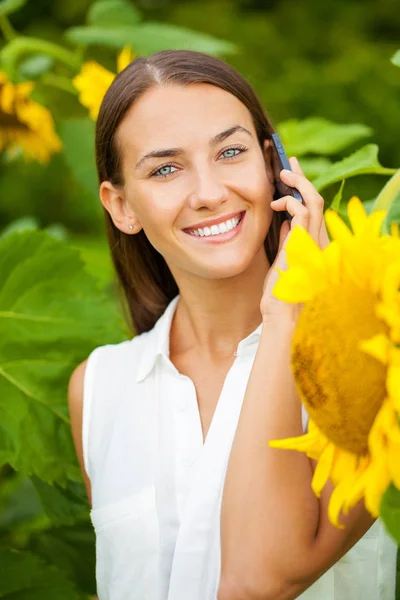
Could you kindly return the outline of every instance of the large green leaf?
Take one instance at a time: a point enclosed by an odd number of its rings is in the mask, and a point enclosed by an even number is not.
[[[317,177],[313,182],[317,190],[320,191],[330,185],[348,178],[363,174],[371,174],[392,175],[397,169],[386,168],[381,165],[378,160],[378,146],[374,144],[368,144],[342,160],[334,163],[322,174]]]
[[[141,15],[139,11],[132,3],[125,0],[100,0],[90,5],[87,15],[87,21],[89,25],[111,27],[122,25],[123,26],[129,26],[136,25],[141,19]]]
[[[360,140],[372,135],[372,129],[362,124],[340,124],[334,123],[322,118],[314,117],[303,120],[292,119],[278,124],[278,129],[284,143],[286,151],[289,155],[300,156],[310,153],[321,155],[331,155],[336,154]]]
[[[44,510],[53,523],[60,525],[72,525],[79,521],[87,519],[89,514],[89,505],[85,489],[82,482],[77,482],[69,481],[64,489],[56,484],[50,485],[36,477],[32,477],[32,482],[41,501]]]
[[[70,581],[74,583],[76,587],[92,597],[96,592],[95,569],[95,536],[92,524],[88,517],[86,521],[77,523],[71,526],[55,527],[32,533],[30,537],[30,541],[27,549],[39,556],[48,563],[54,565],[67,576]]]
[[[0,548],[0,598],[14,600],[53,600],[57,599],[68,600],[78,600],[82,597],[76,590],[74,586],[57,567],[48,565],[41,559],[33,554]]]
[[[134,27],[127,26],[116,27],[82,26],[68,29],[65,34],[68,41],[77,44],[87,45],[94,44],[103,45],[118,49],[129,44],[137,55],[147,55],[157,51],[168,49],[188,49],[217,55],[226,54],[231,54],[237,51],[237,47],[230,42],[217,39],[207,34],[168,24],[154,23],[147,23]]]
[[[35,475],[48,482],[58,481],[61,485],[68,479],[81,480],[71,437],[66,397],[68,380],[73,369],[96,346],[120,341],[124,338],[122,321],[113,305],[100,291],[96,281],[86,272],[78,250],[71,248],[43,231],[27,231],[10,234],[0,239],[0,438],[0,464],[10,463],[15,470]]]
[[[322,173],[332,164],[330,160],[324,157],[301,157],[299,161],[303,172],[308,179],[312,179],[317,177]]]
[[[92,194],[96,200],[93,204],[93,210],[100,211],[101,207],[98,198],[98,182],[95,163],[95,151],[94,147],[95,131],[95,123],[88,117],[83,119],[72,119],[66,120],[60,123],[59,132],[63,145],[63,155],[68,166],[81,186]]]
[[[394,539],[400,544],[400,491],[392,483],[383,495],[380,506],[380,516],[384,523],[387,530]]]

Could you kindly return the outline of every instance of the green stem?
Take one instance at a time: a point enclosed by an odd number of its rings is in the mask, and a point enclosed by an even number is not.
[[[74,86],[69,78],[49,72],[50,73],[43,74],[39,81],[43,84],[51,86],[62,90],[72,94],[76,96],[78,92]]]
[[[45,40],[20,36],[9,42],[3,49],[0,54],[1,61],[4,68],[12,77],[16,75],[17,71],[17,64],[22,57],[27,54],[46,54],[70,67],[74,70],[78,70],[81,64],[81,60],[72,52],[54,43]]]
[[[0,29],[3,35],[7,42],[11,41],[17,37],[17,34],[6,15],[0,15]]]

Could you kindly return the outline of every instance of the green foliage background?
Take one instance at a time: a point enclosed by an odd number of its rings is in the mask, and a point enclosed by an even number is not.
[[[322,193],[328,206],[333,205],[346,219],[345,202],[355,193],[364,201],[368,212],[375,206],[391,207],[385,226],[400,219],[399,177],[400,89],[399,53],[391,62],[399,46],[400,16],[397,0],[337,0],[293,2],[288,0],[205,0],[200,2],[177,0],[100,0],[29,1],[1,0],[0,5],[0,27],[3,33],[0,48],[0,69],[9,69],[16,81],[36,80],[34,97],[52,111],[64,148],[45,166],[2,155],[0,167],[0,598],[83,599],[95,595],[93,530],[88,517],[89,508],[73,448],[66,402],[67,381],[74,367],[98,345],[121,341],[130,335],[120,311],[104,234],[93,155],[93,126],[86,109],[79,105],[71,80],[84,60],[93,59],[115,72],[116,53],[129,40],[137,54],[146,54],[162,48],[189,47],[220,55],[240,71],[255,88],[282,137],[289,155],[297,155],[308,176]],[[8,33],[60,44],[70,51],[71,65],[41,50],[14,59]],[[384,501],[393,532],[398,526],[398,504],[392,489]],[[3,21],[8,14],[10,29]]]

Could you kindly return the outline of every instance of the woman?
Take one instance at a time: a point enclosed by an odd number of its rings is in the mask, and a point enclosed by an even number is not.
[[[362,502],[341,519],[346,528],[337,530],[328,522],[327,509],[331,488],[327,486],[319,500],[310,491],[314,466],[303,454],[271,449],[267,441],[301,434],[307,423],[290,372],[290,341],[300,307],[283,304],[271,295],[277,275],[274,267],[285,268],[285,247],[292,227],[301,223],[322,247],[328,243],[323,216],[323,199],[303,174],[296,158],[291,158],[292,173],[278,171],[271,144],[272,127],[252,89],[231,67],[213,57],[191,51],[166,51],[133,61],[114,81],[103,100],[96,131],[97,166],[111,252],[136,337],[123,343],[99,347],[72,373],[69,400],[73,437],[92,508],[91,517],[96,531],[97,579],[99,600],[288,600],[294,598],[326,600],[388,600],[394,598],[395,546],[384,533],[380,522],[373,523]],[[299,189],[306,205],[289,196],[279,198],[279,181]],[[286,209],[293,216],[291,227],[284,215]]]

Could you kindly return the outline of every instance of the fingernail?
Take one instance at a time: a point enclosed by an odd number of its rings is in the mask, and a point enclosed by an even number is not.
[[[284,176],[291,175],[292,175],[292,171],[285,169],[284,168],[281,172],[281,174],[286,175]]]

